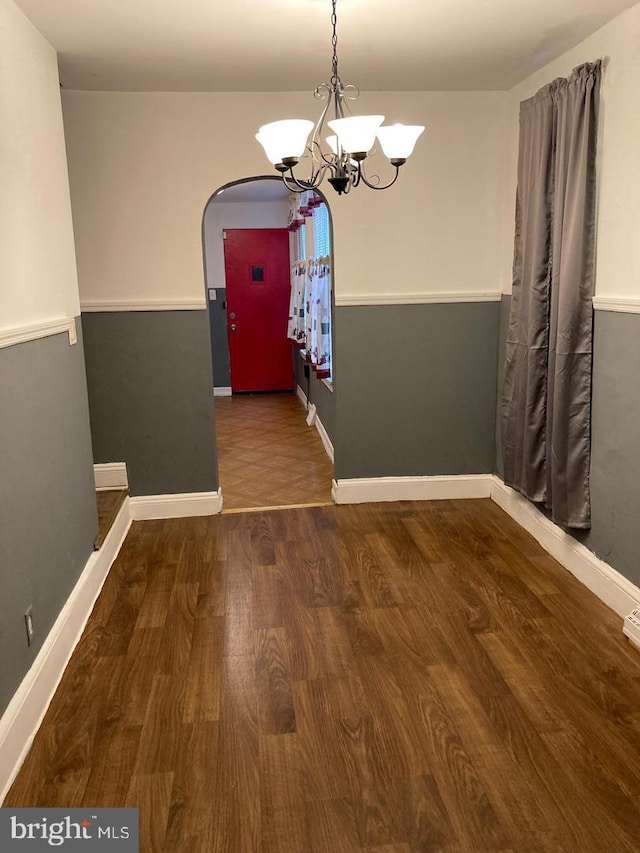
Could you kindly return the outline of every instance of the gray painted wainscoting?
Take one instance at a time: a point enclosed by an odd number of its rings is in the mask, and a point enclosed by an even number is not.
[[[215,387],[230,387],[231,383],[230,376],[230,359],[227,326],[226,288],[215,288],[216,300],[208,300],[208,307],[211,341],[211,353],[213,369],[213,383]]]
[[[295,378],[296,384],[308,395],[309,401],[317,406],[317,414],[331,441],[335,445],[335,424],[336,420],[335,405],[335,394],[319,379],[311,368],[308,383],[304,373],[305,362],[299,350],[295,350],[293,355],[294,359]]]
[[[592,416],[592,446],[591,475],[592,529],[586,533],[579,534],[577,538],[636,585],[640,585],[640,314],[629,314],[604,311],[595,311]]]
[[[339,374],[335,389],[337,410],[336,435],[336,478],[453,474],[493,472],[495,450],[494,427],[496,396],[496,373],[500,307],[499,302],[335,307],[335,353]]]
[[[592,451],[590,481],[592,526],[589,531],[568,531],[597,555],[635,584],[640,584],[640,315],[602,311],[594,311],[594,350],[592,404]],[[503,295],[500,336],[502,361],[508,326],[510,298]],[[500,434],[497,428],[497,473],[502,476]],[[499,421],[499,391],[497,413]]]
[[[90,556],[97,531],[97,521],[85,372],[80,323],[77,319],[78,343],[71,347],[66,333],[0,349],[0,590],[0,714],[4,709],[28,670]],[[23,614],[32,604],[35,630],[34,644],[28,648]]]
[[[95,463],[123,461],[127,463],[131,495],[149,495],[216,491],[218,482],[209,322],[207,310],[177,311],[124,311],[89,313],[83,315],[91,426]]]
[[[496,416],[496,424],[495,428],[496,438],[496,461],[494,470],[500,478],[504,478],[504,467],[502,458],[501,427],[500,410],[501,392],[504,375],[504,366],[506,351],[506,341],[509,324],[509,319],[511,300],[511,294],[503,294],[501,299],[500,318],[500,326],[498,352],[497,385]]]

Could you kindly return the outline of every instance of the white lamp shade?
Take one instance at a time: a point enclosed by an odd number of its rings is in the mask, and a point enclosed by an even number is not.
[[[400,124],[396,124],[389,126],[379,127],[376,134],[380,142],[385,156],[390,159],[405,159],[409,157],[413,151],[418,138],[425,129],[424,126],[408,126]]]
[[[326,137],[326,141],[334,155],[338,156],[338,143],[336,134]]]
[[[334,155],[338,156],[338,143],[337,136],[333,135],[332,136],[326,137],[326,141]],[[357,161],[350,159],[351,165],[357,167]]]
[[[282,120],[261,126],[256,138],[264,148],[267,158],[274,164],[281,163],[285,157],[293,157],[300,158],[304,153],[309,135],[314,125],[312,121],[306,120]]]
[[[350,153],[366,153],[373,147],[377,130],[384,120],[384,116],[378,115],[370,116],[355,116],[328,121],[328,126],[336,133],[343,151]]]

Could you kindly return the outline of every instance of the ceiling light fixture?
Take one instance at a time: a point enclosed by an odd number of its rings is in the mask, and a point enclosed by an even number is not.
[[[291,190],[299,192],[317,188],[328,172],[328,181],[341,196],[362,183],[374,190],[387,189],[396,182],[400,168],[413,151],[417,139],[424,130],[424,126],[408,126],[400,124],[382,127],[383,115],[351,116],[347,101],[358,99],[360,93],[357,87],[351,84],[344,85],[339,77],[337,49],[337,0],[332,0],[332,75],[329,83],[323,82],[314,90],[314,98],[327,102],[316,124],[307,120],[282,120],[263,125],[256,136],[270,161],[281,174],[285,185]],[[363,163],[372,150],[377,136],[385,155],[395,169],[395,175],[387,184],[381,185],[378,176],[367,177]],[[310,156],[310,174],[306,180],[297,178],[293,169],[305,155]],[[334,118],[326,123],[335,134],[326,138],[327,148],[322,146],[322,138],[325,132],[325,120],[332,105]]]

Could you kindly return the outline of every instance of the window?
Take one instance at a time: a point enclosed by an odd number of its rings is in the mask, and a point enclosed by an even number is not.
[[[300,225],[294,233],[294,261],[301,261],[306,259],[306,225]]]
[[[316,258],[329,256],[331,251],[330,244],[330,229],[328,208],[324,202],[313,211],[313,220],[314,255]]]

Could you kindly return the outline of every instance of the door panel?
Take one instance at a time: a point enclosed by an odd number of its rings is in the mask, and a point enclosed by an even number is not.
[[[292,390],[294,386],[292,344],[287,338],[290,285],[289,235],[287,229],[225,229],[224,251],[227,292],[227,314],[232,392]]]

